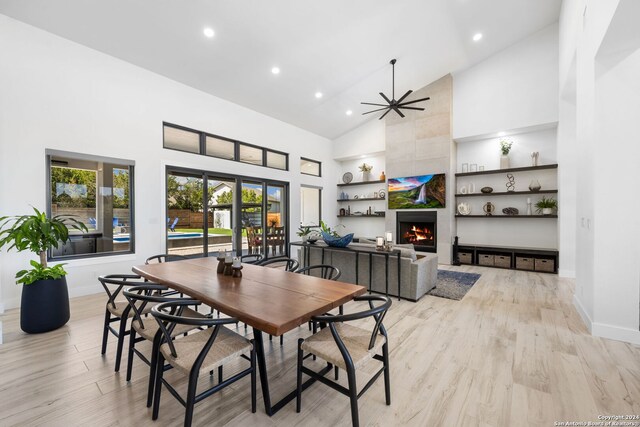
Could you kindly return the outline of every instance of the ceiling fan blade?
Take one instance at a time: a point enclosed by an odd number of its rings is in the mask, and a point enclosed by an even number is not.
[[[410,90],[404,94],[400,99],[398,99],[397,103],[399,104],[408,96],[414,91]]]
[[[402,105],[407,105],[423,101],[430,100],[430,98],[428,97],[424,98],[423,98],[411,101],[406,102],[401,104]]]
[[[388,107],[388,105],[384,104],[373,103],[365,102],[361,102],[361,104],[366,105],[381,106]]]
[[[362,115],[369,114],[371,113],[380,111],[385,110],[391,108],[387,106],[387,107],[382,108],[373,110],[366,112],[362,113]]]
[[[386,112],[378,119],[381,120],[393,109],[389,108],[388,108]]]
[[[403,118],[406,116],[396,107],[394,107],[393,110],[399,115]]]
[[[424,111],[425,109],[426,108],[416,107],[408,107],[400,105],[397,107],[401,109],[406,109],[415,110]]]
[[[385,93],[380,92],[379,94],[384,98],[386,102],[390,105],[392,104],[392,101],[390,100],[389,99],[386,95],[383,94]]]

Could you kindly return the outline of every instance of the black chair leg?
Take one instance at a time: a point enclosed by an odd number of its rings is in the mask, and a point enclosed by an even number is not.
[[[148,408],[152,406],[153,400],[154,386],[158,361],[158,354],[160,341],[160,337],[156,336],[153,341],[151,358],[150,369],[149,382],[148,387],[147,406]]]
[[[109,329],[110,312],[106,309],[105,310],[105,317],[103,331],[102,346],[101,353],[103,356],[106,352]]]
[[[334,377],[337,382],[339,379],[339,370],[338,366],[334,366]]]
[[[280,346],[283,346],[283,335],[281,335],[280,338]]]
[[[223,367],[221,364],[218,368],[218,380],[219,384],[223,382]]]
[[[123,346],[126,333],[127,319],[120,319],[120,323],[118,336],[115,367],[115,372],[119,372],[122,356]]]
[[[353,427],[358,427],[359,425],[358,402],[356,381],[355,370],[351,365],[351,367],[347,366],[347,370],[349,389],[350,404],[351,406],[352,423]]]
[[[256,359],[255,342],[251,339],[252,347],[250,356],[251,360],[251,399],[252,413],[256,413],[257,403],[257,397],[256,388],[257,384],[256,371]]]
[[[197,369],[192,370],[189,380],[186,403],[185,406],[185,419],[184,426],[189,427],[192,425],[193,413],[195,403],[196,393],[196,389],[198,376],[199,366],[197,366]]]
[[[385,343],[382,348],[383,352],[384,373],[385,391],[386,405],[391,405],[390,379],[389,356],[388,349],[388,343]]]
[[[269,340],[272,341],[273,335],[270,334],[269,336]]]
[[[152,420],[157,420],[158,417],[160,400],[162,384],[162,379],[164,370],[163,368],[165,359],[161,352],[158,357],[157,369],[156,370],[154,389],[153,407],[152,416]]]
[[[134,329],[132,328],[130,332],[129,346],[128,350],[127,365],[126,380],[127,382],[131,381],[133,360],[135,344],[135,340],[136,334]]]
[[[296,401],[296,411],[297,413],[301,412],[301,405],[302,383],[302,377],[303,355],[303,351],[301,348],[301,346],[304,341],[302,338],[298,340],[297,365],[297,378]]]

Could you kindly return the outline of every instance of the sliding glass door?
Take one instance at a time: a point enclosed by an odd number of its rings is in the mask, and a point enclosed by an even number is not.
[[[220,251],[232,251],[238,254],[261,254],[267,257],[280,256],[288,254],[288,183],[222,174],[205,171],[196,171],[168,167],[167,172],[167,236],[166,241],[168,253],[193,257],[214,256]]]

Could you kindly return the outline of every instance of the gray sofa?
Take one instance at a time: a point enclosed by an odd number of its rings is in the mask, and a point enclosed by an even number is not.
[[[424,253],[416,254],[411,245],[401,245],[396,247],[401,250],[401,265],[400,296],[408,300],[416,301],[429,291],[434,288],[436,284],[438,259],[436,254],[430,253]],[[349,283],[356,283],[356,253],[329,247],[325,247],[324,263],[337,267],[342,273],[338,280]],[[374,253],[372,257],[372,291],[385,293],[385,257]],[[322,264],[322,248],[306,246],[299,249],[298,258],[302,266],[307,266],[305,250],[309,250],[309,260],[308,265]],[[358,284],[369,288],[369,255],[365,253],[360,253],[358,261]],[[398,268],[397,255],[391,255],[389,261],[389,294],[397,297],[398,289]],[[366,243],[350,243],[349,248],[355,249],[363,247],[375,249],[375,245]]]

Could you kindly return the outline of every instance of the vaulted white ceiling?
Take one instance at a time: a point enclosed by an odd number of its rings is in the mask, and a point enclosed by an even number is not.
[[[195,0],[0,0],[1,13],[204,91],[329,138],[334,138],[376,117],[360,115],[369,109],[360,101],[381,102],[378,92],[391,93],[390,58],[396,58],[396,94],[419,88],[448,73],[463,69],[557,21],[561,0],[305,0],[255,0],[233,1]],[[214,29],[215,37],[207,38],[202,34],[205,26]],[[477,43],[472,41],[472,36],[480,31],[484,37]],[[282,69],[278,76],[270,72],[274,65]],[[320,100],[313,96],[318,90],[324,95]],[[350,117],[344,113],[348,110],[354,111]]]

